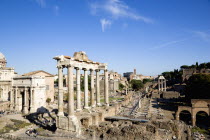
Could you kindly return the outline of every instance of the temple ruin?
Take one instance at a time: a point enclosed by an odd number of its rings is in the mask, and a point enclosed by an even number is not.
[[[107,64],[102,63],[94,62],[90,60],[89,59],[85,52],[75,52],[74,57],[66,56],[62,56],[64,55],[54,57],[55,60],[57,60],[58,76],[59,83],[58,86],[58,111],[57,120],[56,124],[58,129],[61,129],[75,132],[79,132],[79,122],[76,116],[75,115],[75,111],[79,111],[78,112],[82,111],[82,109],[88,109],[93,108],[97,106],[101,106],[100,100],[100,90],[99,77],[99,73],[102,69],[104,72],[104,90],[105,106],[109,106],[109,96],[108,79],[108,75]],[[68,90],[68,117],[64,116],[63,105],[63,68],[67,68]],[[82,69],[84,72],[84,106],[82,106],[81,99],[81,78],[80,73]],[[76,94],[77,98],[76,103],[76,110],[75,110],[74,103],[74,89],[73,70],[76,69]],[[88,88],[88,71],[90,71],[91,82],[90,101],[90,105],[89,107]],[[96,81],[94,78],[94,74],[96,74]],[[96,99],[95,96],[95,90],[96,92]]]

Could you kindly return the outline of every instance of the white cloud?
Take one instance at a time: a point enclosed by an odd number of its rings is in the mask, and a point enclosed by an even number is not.
[[[44,0],[35,0],[42,8],[46,6],[46,1]]]
[[[152,50],[159,49],[167,47],[170,47],[174,44],[180,43],[185,41],[191,38],[184,38],[186,39],[176,40],[172,41],[161,44],[154,47],[150,48]]]
[[[203,40],[207,42],[210,42],[210,34],[207,33],[202,31],[193,31],[193,33]]]
[[[56,6],[53,7],[53,9],[55,13],[56,16],[60,15],[59,14],[60,7],[56,5]]]
[[[102,31],[105,32],[105,29],[111,26],[112,22],[109,20],[105,19],[101,19],[100,21],[101,23]]]
[[[99,3],[92,3],[91,5],[91,9],[93,14],[96,14],[100,12],[105,12],[107,14],[113,16],[111,17],[115,19],[122,18],[129,18],[134,20],[138,20],[142,21],[146,23],[153,23],[153,20],[149,18],[142,16],[139,15],[133,12],[133,11],[130,7],[120,0],[104,0],[103,2]]]

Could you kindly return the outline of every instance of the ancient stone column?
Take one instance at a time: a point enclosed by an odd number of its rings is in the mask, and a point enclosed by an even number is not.
[[[34,96],[34,90],[32,86],[30,89],[30,113],[32,113],[36,112],[35,109],[34,104],[35,106],[34,101],[35,103]]]
[[[105,81],[104,86],[105,97],[104,95],[105,99],[105,105],[108,106],[109,106],[109,94],[108,83],[109,85],[108,80],[108,70],[104,70],[104,78],[105,76],[104,83]]]
[[[80,72],[80,68],[76,68],[76,84],[77,88],[76,86],[77,90],[77,107],[76,111],[78,111],[78,112],[82,110],[81,105],[81,79]]]
[[[58,66],[58,116],[64,116],[63,109],[63,67],[62,66]]]
[[[10,94],[10,110],[13,110],[14,105],[14,101],[13,98],[14,100],[13,93],[14,89],[11,89]]]
[[[100,87],[99,74],[100,70],[96,70],[96,101],[98,106],[101,106],[100,99]]]
[[[90,98],[91,96],[90,102],[91,100],[91,107],[95,107],[95,98],[94,94],[95,90],[94,85],[94,70],[92,70],[90,71],[91,79],[91,95]]]
[[[25,86],[24,93],[24,103],[23,114],[27,114],[28,113],[27,102],[27,88]]]
[[[165,91],[163,89],[163,79],[161,79],[161,91]]]
[[[18,101],[17,97],[18,93],[18,88],[16,86],[15,91],[15,102],[14,100],[15,104],[15,110],[18,111],[18,104],[17,99]]]
[[[166,79],[164,79],[164,91],[166,91]]]
[[[160,92],[160,79],[158,79],[158,89]]]
[[[88,73],[87,69],[84,69],[84,107],[85,109],[89,109],[88,100]]]
[[[70,65],[67,66],[68,70],[68,77],[67,75],[68,79],[68,116],[70,117],[74,116],[74,86],[73,73],[73,69],[75,68]]]

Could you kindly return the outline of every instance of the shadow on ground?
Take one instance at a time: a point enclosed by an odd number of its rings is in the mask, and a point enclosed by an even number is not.
[[[54,118],[51,114],[51,113],[55,112],[53,113],[57,113],[57,109],[56,111],[55,109],[50,113],[49,110],[43,107],[39,107],[41,108],[38,108],[36,113],[28,114],[30,115],[25,116],[30,122],[39,126],[46,130],[53,132],[55,132],[57,128],[56,127],[56,118]]]

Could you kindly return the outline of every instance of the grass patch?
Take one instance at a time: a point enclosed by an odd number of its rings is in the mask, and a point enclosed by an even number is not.
[[[0,130],[0,134],[10,133],[8,132],[12,131],[16,131],[20,129],[24,128],[31,125],[30,123],[27,123],[23,121],[12,119],[10,120],[15,124],[8,124],[4,127],[1,129]]]
[[[202,133],[200,134],[205,134],[209,135],[210,134],[210,130],[202,129],[198,127],[193,127],[192,129],[192,133],[197,132]]]
[[[46,130],[41,127],[40,127],[36,129],[38,133],[40,133]]]

